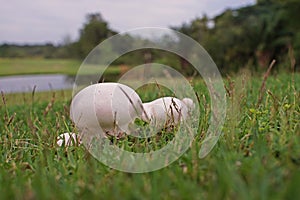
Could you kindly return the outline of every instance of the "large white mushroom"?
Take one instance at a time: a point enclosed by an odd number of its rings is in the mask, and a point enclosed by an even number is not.
[[[100,83],[92,85],[85,88],[75,95],[71,103],[70,115],[72,120],[83,136],[83,140],[85,135],[91,135],[95,134],[95,132],[106,134],[117,136],[129,130],[129,125],[133,123],[136,118],[140,118],[143,109],[141,100],[137,93],[132,89],[125,85],[117,83]]]
[[[181,121],[186,120],[189,116],[189,111],[195,107],[195,106],[192,99],[188,98],[184,98],[183,100],[173,97],[162,97],[151,102],[145,103],[143,103],[144,112],[142,116],[142,120],[150,123],[151,126],[157,129],[161,129],[166,128],[172,126],[177,126]]]

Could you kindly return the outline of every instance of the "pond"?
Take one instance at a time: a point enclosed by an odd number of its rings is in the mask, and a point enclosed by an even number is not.
[[[0,77],[0,91],[2,91],[5,93],[13,93],[32,92],[35,86],[35,91],[46,91],[55,90],[72,89],[74,80],[74,78],[69,76],[58,74],[43,74],[41,75],[24,75],[10,76],[6,76]]]

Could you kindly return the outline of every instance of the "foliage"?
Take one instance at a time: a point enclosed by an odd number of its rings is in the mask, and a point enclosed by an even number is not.
[[[192,20],[189,24],[184,24],[179,27],[174,27],[175,30],[178,30],[192,37],[206,48],[222,71],[237,71],[244,67],[255,67],[266,68],[274,58],[280,63],[288,62],[295,58],[299,64],[299,25],[296,25],[299,14],[296,10],[300,5],[299,1],[279,1],[273,0],[271,1],[260,1],[255,5],[241,8],[233,10],[229,9],[225,11],[221,14],[209,20],[206,16]],[[291,50],[295,52],[294,56],[289,55]]]
[[[34,57],[38,57],[49,58],[60,57],[57,55],[55,55],[52,53],[56,51],[58,47],[56,47],[52,44],[48,43],[50,44],[38,45],[22,45],[8,44],[4,44],[0,46],[0,53],[1,57],[12,58]]]
[[[83,27],[80,31],[80,37],[78,41],[73,44],[75,49],[78,48],[77,51],[79,58],[85,58],[91,50],[104,40],[109,37],[117,33],[109,29],[107,22],[105,22],[101,15],[98,13],[94,13],[96,14],[91,14],[87,15],[87,21],[83,26]]]

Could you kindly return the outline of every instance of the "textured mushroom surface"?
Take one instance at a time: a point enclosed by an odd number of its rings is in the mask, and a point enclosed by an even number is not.
[[[122,132],[128,131],[128,126],[137,118],[141,116],[142,112],[142,101],[136,92],[128,86],[117,83],[99,83],[97,84],[91,85],[85,88],[75,95],[72,101],[70,114],[72,120],[81,133],[94,134],[103,133],[117,136]]]
[[[186,98],[182,100],[179,99],[174,97],[163,97],[147,103],[143,103],[143,107],[145,111],[142,116],[142,120],[147,121],[145,122],[150,122],[150,125],[158,129],[166,128],[173,125],[175,126],[179,124],[182,120],[186,120],[188,118],[189,114],[189,110],[193,108],[194,106],[192,99]]]

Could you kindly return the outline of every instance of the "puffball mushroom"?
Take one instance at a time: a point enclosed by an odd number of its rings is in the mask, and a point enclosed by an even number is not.
[[[194,108],[195,110],[195,105],[192,99],[190,98],[183,98],[182,101],[188,108],[189,112],[193,110]]]
[[[136,118],[140,118],[142,114],[142,101],[136,92],[128,86],[118,83],[97,83],[89,86],[83,89],[78,93],[76,94],[71,103],[71,109],[70,111],[71,119],[82,134],[94,134],[95,130],[100,131],[100,133],[108,134],[116,136],[129,130],[129,125],[133,123]]]
[[[151,102],[145,103],[143,103],[144,112],[142,116],[142,120],[150,123],[154,128],[161,129],[169,127],[173,125],[175,126],[179,124],[182,120],[186,120],[187,119],[189,115],[189,111],[195,107],[194,103],[193,103],[192,99],[188,98],[185,98],[182,100],[172,97],[162,97]]]
[[[79,138],[75,133],[71,133],[65,132],[67,133],[60,134],[57,138],[57,145],[60,146],[73,146],[78,144],[79,146],[81,143]]]

